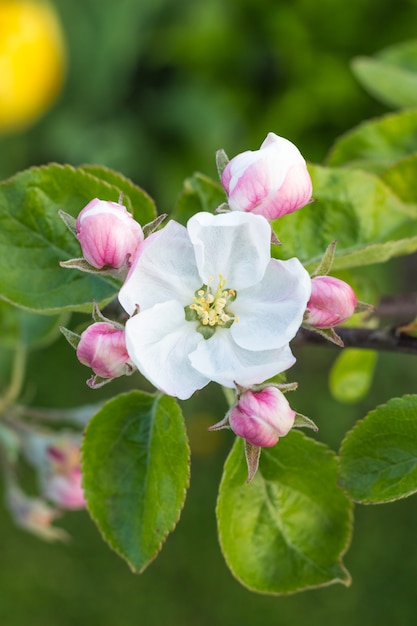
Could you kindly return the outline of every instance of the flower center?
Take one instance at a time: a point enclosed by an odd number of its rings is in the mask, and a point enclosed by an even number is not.
[[[234,316],[228,310],[228,305],[236,299],[236,290],[225,288],[226,282],[222,275],[219,275],[219,282],[216,290],[214,294],[210,284],[204,285],[196,291],[191,304],[185,307],[185,314],[188,321],[199,321],[198,330],[206,340],[214,334],[216,326],[220,326],[228,328],[232,325],[234,321],[238,322],[238,318]],[[209,283],[213,281],[213,277],[209,277]]]

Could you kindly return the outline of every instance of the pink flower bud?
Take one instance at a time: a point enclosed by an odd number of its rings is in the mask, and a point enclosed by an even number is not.
[[[65,509],[74,510],[84,508],[86,504],[81,483],[82,477],[80,468],[74,468],[66,474],[52,474],[45,483],[44,492],[45,497],[53,502],[60,507]]]
[[[283,393],[276,388],[271,386],[258,391],[246,391],[241,395],[237,405],[230,410],[228,417],[230,427],[235,434],[245,439],[253,446],[270,447],[276,444],[281,436],[285,436],[293,426],[295,415]]]
[[[330,328],[342,323],[348,319],[355,311],[357,300],[355,293],[352,289],[346,282],[330,276],[320,276],[312,278],[312,287],[310,299],[307,305],[307,314],[304,321],[309,325],[319,328]]]
[[[126,346],[124,329],[120,329],[109,322],[96,322],[89,326],[82,334],[76,350],[77,357],[81,363],[91,368],[96,375],[104,379],[110,379],[130,374],[135,368],[129,357]]]
[[[114,202],[104,201],[95,198],[79,213],[76,223],[77,237],[81,245],[83,256],[89,264],[98,269],[108,267],[118,269],[129,264],[129,260],[134,254],[137,248],[144,238],[141,227],[123,205]]]
[[[16,524],[20,527],[45,540],[68,540],[68,535],[63,529],[52,526],[52,522],[60,515],[60,511],[49,506],[45,501],[40,498],[28,496],[16,485],[11,485],[8,489],[6,497],[8,507],[13,518]]]
[[[312,192],[312,183],[304,159],[296,146],[285,138],[280,137],[273,133],[269,133],[258,151],[245,151],[230,160],[223,172],[221,180],[227,195],[230,209],[250,212],[264,216],[267,220],[273,220],[302,207],[310,201]]]
[[[86,504],[82,487],[82,477],[80,465],[80,448],[78,444],[69,438],[64,438],[59,442],[54,445],[49,446],[46,451],[47,460],[49,461],[48,470],[43,482],[43,495],[60,507],[66,509],[77,509],[84,508]]]

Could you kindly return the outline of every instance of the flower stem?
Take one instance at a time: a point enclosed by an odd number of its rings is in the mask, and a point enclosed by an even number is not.
[[[378,351],[386,351],[411,354],[417,355],[417,338],[404,333],[399,332],[395,329],[339,327],[336,332],[342,340],[345,348],[351,348],[372,349]],[[317,333],[301,328],[298,332],[293,342],[293,346],[317,345],[331,347],[337,347]]]
[[[9,385],[5,393],[0,400],[0,415],[17,399],[21,391],[24,379],[26,367],[27,350],[23,344],[19,344],[16,349],[14,356],[12,371]]]
[[[236,393],[234,389],[228,388],[223,386],[222,389],[226,400],[229,407],[231,407],[235,404],[236,400]]]

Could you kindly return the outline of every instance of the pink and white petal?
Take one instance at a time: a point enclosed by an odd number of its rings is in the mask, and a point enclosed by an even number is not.
[[[311,278],[300,262],[295,257],[286,261],[271,259],[264,276],[261,282],[251,288],[239,291],[235,300],[229,308],[238,319],[230,328],[230,332],[235,342],[244,349],[256,351],[280,349],[294,337],[302,323],[304,314],[311,291]]]
[[[269,220],[275,220],[304,206],[310,201],[312,193],[312,183],[305,163],[297,163],[289,168],[282,186],[278,189],[272,189],[270,193],[266,195],[257,207],[253,209],[253,213],[262,215]]]
[[[262,278],[270,258],[270,250],[271,230],[268,222],[263,217],[236,212],[213,215],[206,212],[202,212],[193,216],[188,222],[187,227],[195,252],[195,257],[199,273],[203,283],[207,284],[211,276],[213,280],[212,285],[216,289],[219,275],[226,279],[226,286],[235,290],[248,287],[259,282]]]
[[[229,195],[233,192],[236,185],[240,178],[248,168],[259,160],[259,151],[247,150],[232,158],[227,165],[222,175],[222,184],[226,190],[228,195]]]
[[[268,159],[275,162],[276,165],[284,170],[284,171],[295,164],[305,162],[305,160],[296,146],[289,140],[274,133],[270,132],[261,145],[260,150],[263,154],[268,155]]]
[[[189,354],[197,349],[198,344],[204,340],[201,334],[196,331],[196,324],[185,320],[184,308],[177,302],[170,301],[159,304],[136,315],[129,319],[126,324],[126,343],[130,358],[145,377],[159,390],[169,395],[183,399],[187,399],[197,390],[202,388],[209,382],[209,378],[194,369],[189,358]]]
[[[168,300],[176,300],[183,306],[190,304],[196,290],[200,288],[202,283],[197,271],[194,254],[194,250],[185,227],[171,220],[162,230],[158,232],[148,244],[143,246],[143,250],[137,257],[130,271],[128,276],[119,293],[119,301],[124,308],[131,316],[139,305],[141,312],[157,304]]]
[[[190,354],[191,363],[195,369],[208,378],[224,386],[233,388],[236,383],[242,386],[248,386],[261,383],[275,375],[288,369],[295,363],[295,359],[288,345],[276,350],[265,350],[256,352],[239,347],[234,341],[228,329],[218,328],[213,336],[209,339],[199,343],[195,351]]]

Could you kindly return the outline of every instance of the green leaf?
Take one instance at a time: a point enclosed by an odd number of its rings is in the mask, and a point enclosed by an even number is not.
[[[384,182],[391,188],[402,201],[411,204],[417,205],[417,185],[415,184],[417,167],[417,153],[415,153],[399,160],[382,172],[381,177]]]
[[[109,400],[92,419],[87,428],[83,445],[83,483],[88,509],[109,545],[126,560],[134,572],[142,572],[156,556],[169,532],[173,530],[179,518],[189,481],[189,449],[182,414],[175,400],[167,396],[151,395],[136,390]]]
[[[242,440],[238,438],[226,462],[217,504],[217,514],[220,543],[226,561],[234,576],[244,585],[254,591],[273,594],[284,594],[338,582],[348,585],[351,579],[341,560],[349,544],[352,522],[352,503],[337,486],[337,465],[335,456],[327,447],[293,430],[287,437],[281,439],[276,447],[263,448],[258,471],[251,483],[247,484],[247,471]]]
[[[0,297],[21,307],[40,312],[57,312],[67,309],[90,310],[92,301],[103,302],[113,299],[119,285],[113,279],[61,268],[58,262],[79,256],[81,247],[71,234],[58,214],[59,208],[74,216],[94,197],[114,201],[118,200],[120,189],[80,169],[55,164],[23,171],[0,185]]]
[[[327,158],[327,164],[331,166],[346,166],[380,172],[398,160],[417,151],[417,109],[391,114],[365,122],[342,136],[336,141]]]
[[[184,183],[183,189],[178,199],[173,213],[171,217],[184,225],[195,213],[202,211],[207,211],[214,212],[226,199],[225,192],[220,184],[200,173],[196,173],[191,177],[186,179]]]
[[[366,57],[356,57],[351,64],[353,72],[361,84],[377,99],[388,106],[398,108],[417,106],[417,41],[412,41],[388,48],[376,54],[374,58]]]
[[[373,378],[374,371],[377,359],[377,354],[374,350],[352,349],[345,349],[337,358],[334,363],[330,372],[329,379],[330,390],[333,396],[339,401],[345,403],[353,403],[358,401],[364,397],[369,391]]]
[[[274,246],[274,254],[287,258],[297,256],[309,270],[313,271],[321,260],[323,253],[332,241],[337,240],[337,246],[332,269],[335,270],[385,261],[394,256],[411,252],[417,249],[417,237],[405,237],[400,233],[397,240],[394,235],[400,227],[409,231],[417,225],[417,208],[404,204],[377,176],[363,171],[315,166],[310,166],[316,202],[277,220],[273,224],[282,246]]]
[[[407,395],[400,398],[394,398],[372,411],[347,434],[340,449],[340,478],[341,484],[351,498],[360,503],[369,504],[388,502],[409,496],[417,491],[417,395]]]
[[[78,169],[89,173],[97,178],[106,182],[113,186],[117,187],[123,195],[122,203],[139,223],[143,226],[155,219],[156,215],[156,208],[153,199],[142,189],[136,185],[129,179],[121,174],[103,166],[93,165],[85,165]]]

